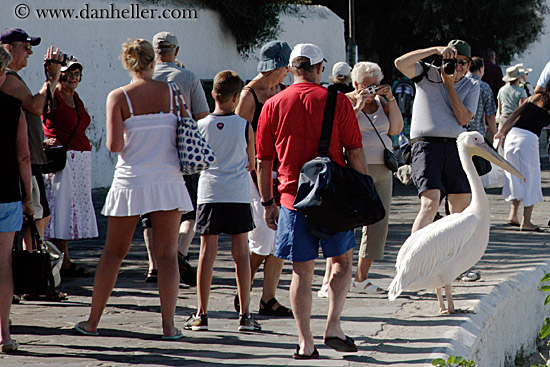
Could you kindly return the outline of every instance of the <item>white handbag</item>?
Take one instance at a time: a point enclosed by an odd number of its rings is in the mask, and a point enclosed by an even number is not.
[[[197,123],[193,118],[186,104],[178,85],[174,82],[169,82],[169,84],[176,102],[177,118],[178,118],[177,127],[177,139],[176,143],[181,166],[181,170],[184,175],[189,175],[199,173],[213,165],[216,159],[214,152],[198,129]],[[181,111],[181,103],[187,112],[187,116],[182,116]]]

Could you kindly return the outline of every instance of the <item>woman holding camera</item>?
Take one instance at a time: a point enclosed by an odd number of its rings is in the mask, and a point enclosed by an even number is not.
[[[84,335],[99,335],[97,328],[104,309],[115,284],[122,261],[129,250],[140,214],[151,213],[153,235],[153,250],[158,266],[158,285],[162,318],[163,340],[174,340],[182,338],[183,334],[175,327],[174,322],[179,283],[179,273],[177,257],[178,233],[182,211],[192,211],[193,207],[181,174],[176,142],[176,132],[177,122],[175,101],[168,83],[153,80],[155,53],[151,44],[142,38],[123,43],[121,58],[124,67],[131,72],[132,83],[111,91],[107,98],[106,111],[106,145],[111,152],[119,154],[112,184],[106,199],[102,214],[108,216],[107,239],[95,275],[91,310],[88,320],[75,324],[76,331]]]
[[[63,264],[61,270],[61,277],[84,277],[89,275],[90,271],[71,262],[69,254],[68,245],[69,240],[74,240],[97,237],[98,232],[91,192],[91,146],[86,134],[86,129],[91,124],[91,119],[76,91],[82,77],[83,66],[71,56],[61,68],[59,83],[54,94],[48,103],[48,111],[43,117],[43,129],[47,140],[43,143],[49,146],[64,145],[68,148],[65,168],[58,172],[45,174],[46,193],[51,212],[51,218],[45,232],[45,237],[50,239],[64,255]],[[64,294],[56,294],[60,299],[64,298]]]
[[[346,94],[353,105],[358,121],[361,133],[364,152],[368,166],[368,173],[373,179],[377,191],[386,211],[385,217],[377,223],[363,227],[358,263],[355,278],[350,287],[350,292],[379,294],[384,293],[383,289],[371,283],[368,278],[368,274],[373,261],[383,258],[385,242],[387,236],[393,177],[392,172],[384,162],[384,148],[392,150],[392,141],[389,135],[398,135],[403,129],[403,118],[391,89],[390,85],[379,85],[384,76],[380,67],[374,62],[360,62],[354,65],[351,75],[354,91]],[[325,297],[328,286],[330,263],[330,259],[328,259],[322,288],[318,293],[318,297]]]

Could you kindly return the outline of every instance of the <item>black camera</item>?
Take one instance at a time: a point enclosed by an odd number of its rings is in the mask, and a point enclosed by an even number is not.
[[[73,55],[69,55],[64,53],[62,53],[62,60],[60,61],[52,59],[49,59],[45,60],[45,63],[54,63],[61,64],[61,66],[67,66],[68,62],[71,61],[76,61],[76,59]]]
[[[443,69],[446,74],[450,75],[454,74],[457,62],[457,60],[455,59],[443,59]]]

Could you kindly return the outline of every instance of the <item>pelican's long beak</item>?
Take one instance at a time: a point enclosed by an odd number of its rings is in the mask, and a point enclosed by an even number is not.
[[[525,182],[526,180],[524,176],[511,164],[505,159],[495,151],[496,150],[484,142],[479,142],[476,146],[472,148],[471,154],[480,156],[497,165],[503,169],[507,171],[516,176]]]

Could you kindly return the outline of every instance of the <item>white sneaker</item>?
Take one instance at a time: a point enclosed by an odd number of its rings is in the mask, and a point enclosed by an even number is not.
[[[323,284],[321,288],[317,293],[318,297],[321,298],[328,298],[328,291],[329,285],[327,284]]]
[[[355,293],[382,294],[386,292],[381,288],[373,284],[367,279],[361,282],[357,282],[353,280],[350,287],[350,292]]]

